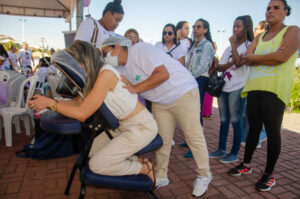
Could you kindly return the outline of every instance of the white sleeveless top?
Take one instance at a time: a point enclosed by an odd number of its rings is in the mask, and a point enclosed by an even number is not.
[[[138,97],[137,94],[133,94],[129,92],[126,88],[123,88],[124,84],[120,79],[121,78],[119,73],[113,66],[106,64],[101,68],[100,73],[104,70],[109,70],[113,72],[118,78],[119,79],[115,88],[113,91],[109,91],[104,101],[106,105],[114,115],[117,119],[122,119],[129,115],[135,108],[138,101]]]

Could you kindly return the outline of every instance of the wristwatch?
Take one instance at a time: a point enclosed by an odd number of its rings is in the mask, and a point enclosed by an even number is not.
[[[54,112],[56,111],[57,107],[58,100],[55,99],[54,103],[49,107],[50,110]]]

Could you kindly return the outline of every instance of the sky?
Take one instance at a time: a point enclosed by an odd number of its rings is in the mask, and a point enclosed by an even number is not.
[[[217,54],[221,54],[229,44],[228,38],[232,35],[232,27],[236,17],[244,15],[249,15],[252,17],[254,28],[260,21],[265,19],[265,11],[268,4],[269,0],[174,0],[123,0],[122,5],[125,13],[124,18],[115,32],[119,34],[123,35],[128,28],[135,28],[139,33],[141,38],[145,41],[151,42],[153,44],[161,40],[162,30],[165,24],[170,23],[176,25],[178,21],[184,20],[189,22],[190,26],[190,36],[192,32],[191,28],[197,19],[204,18],[210,23],[212,38],[216,43],[218,47]],[[18,41],[22,41],[22,24],[19,19],[25,19],[24,28],[24,36],[26,42],[33,46],[42,46],[41,38],[45,38],[45,47],[59,49],[63,49],[65,46],[63,31],[69,31],[69,23],[66,23],[64,19],[58,18],[26,17],[20,16],[0,15],[0,33],[11,37]],[[100,19],[105,5],[112,0],[91,0],[89,7],[84,8],[84,15],[90,14],[94,19]],[[285,24],[290,25],[295,25],[300,26],[300,0],[287,0],[292,9],[291,15],[285,19]],[[76,11],[72,20],[72,29],[76,31]]]

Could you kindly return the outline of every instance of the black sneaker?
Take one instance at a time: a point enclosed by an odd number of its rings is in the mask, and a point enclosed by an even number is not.
[[[236,166],[236,167],[229,170],[228,173],[229,175],[234,176],[241,176],[243,174],[251,174],[252,172],[252,168],[244,166],[242,162],[240,165]]]
[[[260,191],[270,191],[272,187],[276,185],[276,182],[273,175],[266,175],[264,174],[260,180],[256,183],[255,188]]]

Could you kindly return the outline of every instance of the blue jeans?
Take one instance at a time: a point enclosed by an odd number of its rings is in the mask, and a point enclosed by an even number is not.
[[[199,76],[196,80],[198,84],[199,91],[200,97],[200,102],[201,106],[200,113],[200,120],[202,127],[203,125],[202,111],[204,100],[205,94],[208,81],[208,77],[203,76]]]
[[[248,119],[247,108],[246,108],[244,113],[243,126],[243,131],[242,142],[246,142],[247,136],[248,136],[249,128],[249,123]],[[261,128],[263,129],[261,130],[258,144],[259,144],[264,140],[268,137],[267,136],[266,133],[265,128]]]
[[[243,88],[242,88],[235,91],[227,93],[228,92],[221,92],[220,96],[218,97],[218,101],[219,111],[221,123],[220,129],[219,146],[219,150],[223,150],[226,151],[226,146],[229,130],[230,125],[230,121],[231,121],[233,128],[234,132],[233,141],[233,145],[231,151],[232,154],[237,155],[239,155],[238,154],[243,133],[243,114],[245,110],[246,102],[246,98],[241,98],[240,94]]]

